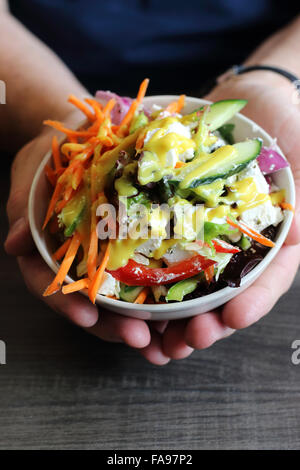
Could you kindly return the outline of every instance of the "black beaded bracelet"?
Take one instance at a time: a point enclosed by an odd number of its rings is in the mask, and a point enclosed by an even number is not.
[[[249,66],[239,65],[235,65],[218,78],[218,83],[225,81],[231,77],[236,75],[240,75],[248,72],[255,71],[269,71],[274,72],[288,79],[293,84],[296,89],[300,94],[300,79],[296,76],[288,71],[274,66],[262,65],[253,65]]]

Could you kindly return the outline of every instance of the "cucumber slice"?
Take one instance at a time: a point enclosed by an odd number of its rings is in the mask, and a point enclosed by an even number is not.
[[[60,221],[65,226],[64,235],[69,238],[74,232],[84,217],[85,211],[87,205],[86,196],[81,192],[76,196],[64,207],[59,216]]]
[[[235,126],[234,124],[228,123],[226,124],[225,124],[219,128],[218,127],[218,131],[223,139],[225,140],[225,142],[231,145],[232,145],[235,143],[233,133]]]
[[[189,294],[195,290],[199,281],[199,279],[195,278],[192,278],[184,280],[178,282],[171,287],[168,291],[166,298],[167,302],[172,300],[175,301],[182,301],[185,295]]]
[[[244,251],[248,250],[251,246],[251,243],[249,239],[244,235],[242,235],[242,237],[239,243],[239,245],[243,251]]]
[[[136,299],[139,294],[143,289],[143,287],[137,286],[129,286],[125,284],[121,284],[120,289],[120,299],[124,301],[133,303]]]
[[[70,237],[74,232],[81,221],[83,217],[85,210],[85,206],[84,206],[75,218],[69,227],[68,227],[64,230],[64,234],[66,237]]]
[[[131,124],[129,132],[131,133],[129,134],[133,133],[142,127],[143,127],[148,124],[149,120],[147,116],[145,115],[143,111],[136,116],[134,118]]]
[[[205,124],[209,126],[209,130],[213,131],[220,128],[222,126],[228,121],[247,104],[247,100],[233,99],[228,100],[222,100],[211,104],[209,110],[206,115],[205,120]],[[197,111],[203,110],[203,106],[198,108],[189,115],[187,115],[196,119],[196,115]],[[186,119],[185,115],[182,119]]]
[[[235,100],[222,100],[214,103],[210,106],[210,110],[207,114],[205,122],[209,126],[209,130],[212,131],[216,130],[229,120],[247,104],[247,100],[241,100],[237,99]]]
[[[247,165],[259,155],[262,144],[261,140],[257,139],[253,139],[230,146],[228,145],[221,147],[210,155],[210,159],[203,163],[199,159],[199,165],[186,175],[180,183],[179,187],[182,189],[191,188],[195,188],[201,185],[209,184],[218,179],[226,179],[234,174],[238,173],[244,169]]]

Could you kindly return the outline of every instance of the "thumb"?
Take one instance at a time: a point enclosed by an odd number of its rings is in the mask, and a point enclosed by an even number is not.
[[[11,176],[11,188],[7,206],[7,211],[10,227],[8,235],[4,245],[7,253],[16,256],[22,256],[27,254],[33,250],[34,244],[31,235],[28,218],[28,200],[31,184],[35,173],[42,159],[51,146],[51,140],[54,135],[61,137],[60,133],[52,129],[49,129],[23,147],[17,155],[12,165]],[[68,127],[78,126],[82,121],[82,115],[77,109],[67,115],[64,121]]]
[[[49,148],[51,140],[51,136],[45,135],[34,140],[25,145],[16,156],[11,169],[11,187],[9,197],[7,204],[7,212],[10,226],[8,235],[4,245],[7,253],[16,256],[26,255],[33,250],[34,244],[31,235],[28,218],[28,199],[31,185],[34,175],[43,156]]]
[[[294,217],[292,223],[289,233],[285,242],[288,245],[296,245],[300,243],[300,162],[298,157],[300,149],[299,142],[299,133],[300,129],[299,124],[300,113],[293,110],[293,119],[288,119],[284,124],[278,140],[279,145],[282,149],[290,164],[294,179],[295,185],[296,196]],[[294,126],[290,124],[294,122]]]

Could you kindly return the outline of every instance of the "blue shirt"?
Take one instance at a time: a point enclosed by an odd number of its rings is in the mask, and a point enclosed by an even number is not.
[[[108,88],[121,93],[134,93],[141,79],[147,76],[152,79],[149,92],[154,93],[193,92],[208,80],[235,63],[239,63],[266,37],[296,15],[297,9],[294,2],[287,0],[283,3],[270,0],[252,0],[247,2],[240,0],[62,0],[10,0],[10,7],[13,14],[26,26],[54,50],[92,92],[99,88]]]

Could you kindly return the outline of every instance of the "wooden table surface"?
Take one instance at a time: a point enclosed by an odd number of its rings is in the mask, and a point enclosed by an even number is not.
[[[296,279],[290,292],[284,296],[268,316],[252,327],[242,331],[206,350],[196,352],[188,359],[172,363],[162,368],[148,364],[135,352],[122,345],[106,344],[64,321],[27,292],[14,260],[1,252],[1,292],[0,339],[7,343],[7,365],[0,365],[0,449],[167,449],[300,449],[300,367],[291,363],[291,343],[300,337],[299,302],[300,275]],[[4,210],[8,187],[8,171],[3,171],[0,178],[1,213],[0,228],[2,241],[6,235],[7,225]]]

